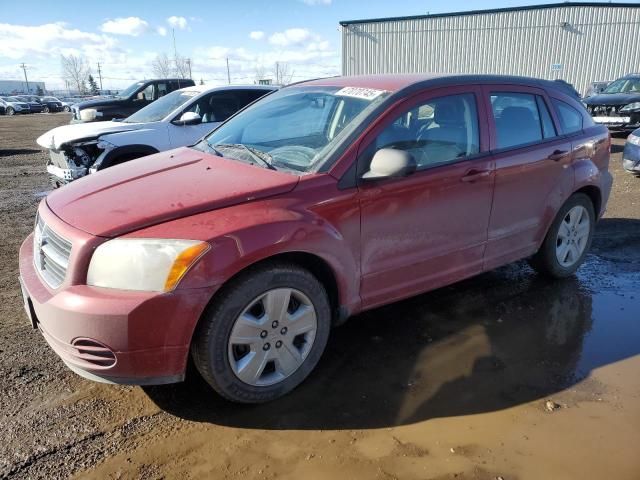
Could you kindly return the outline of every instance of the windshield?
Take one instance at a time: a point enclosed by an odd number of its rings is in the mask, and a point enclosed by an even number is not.
[[[128,98],[142,86],[144,85],[144,82],[136,82],[125,89],[116,96],[119,98]]]
[[[200,92],[192,91],[182,91],[178,90],[164,96],[156,101],[150,104],[123,120],[126,123],[146,123],[159,121],[163,119],[173,111],[190,100],[197,96]]]
[[[15,97],[11,96],[13,97],[8,97],[8,99],[7,100],[11,102],[17,102],[24,103],[24,100],[23,100],[19,98]]]
[[[45,97],[41,100],[49,102],[59,102],[59,100],[57,98],[53,97]]]
[[[299,172],[310,172],[325,159],[328,153],[360,123],[364,117],[389,95],[387,91],[349,87],[327,87],[301,86],[285,88],[264,98],[217,129],[204,139],[196,148],[209,148],[219,155],[253,163],[268,163],[270,168],[282,168]]]
[[[625,79],[619,79],[611,83],[608,87],[604,89],[603,93],[607,94],[628,93],[640,93],[640,78],[629,78]]]

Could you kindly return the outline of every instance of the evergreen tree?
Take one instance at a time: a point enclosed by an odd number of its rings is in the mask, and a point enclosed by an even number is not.
[[[88,77],[89,89],[92,95],[99,95],[99,89],[97,84],[95,80],[91,74],[89,74]]]

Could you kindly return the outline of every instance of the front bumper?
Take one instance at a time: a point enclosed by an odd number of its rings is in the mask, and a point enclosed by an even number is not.
[[[627,141],[622,155],[623,161],[623,168],[627,171],[636,175],[640,175],[640,146],[633,144]]]
[[[595,123],[603,125],[609,128],[609,130],[616,132],[630,132],[640,127],[640,112],[631,112],[627,113],[622,113],[609,116],[605,116],[593,115],[593,119]]]
[[[31,234],[21,246],[19,260],[20,276],[27,313],[33,325],[39,329],[47,342],[69,368],[82,376],[93,380],[111,383],[144,385],[170,383],[183,380],[185,372],[191,336],[196,324],[215,289],[211,288],[176,290],[170,293],[136,292],[69,284],[68,279],[59,289],[51,289],[42,280],[34,267],[33,256],[33,237]]]

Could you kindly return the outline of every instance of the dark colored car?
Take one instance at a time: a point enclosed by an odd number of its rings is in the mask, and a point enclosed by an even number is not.
[[[631,74],[611,82],[601,93],[589,97],[584,100],[587,109],[592,116],[595,122],[605,125],[612,131],[629,132],[634,130],[640,126],[640,74]]]
[[[18,98],[29,105],[30,111],[32,113],[42,113],[44,110],[44,105],[40,102],[40,98],[36,96],[30,95],[17,95],[14,97]]]
[[[40,101],[43,106],[43,113],[56,112],[60,112],[64,110],[63,104],[60,100],[55,97],[45,96],[46,97],[41,97]]]
[[[623,166],[625,170],[635,175],[640,177],[640,128],[631,133],[627,138],[623,154]]]
[[[73,114],[72,123],[81,123],[95,121],[105,121],[126,118],[157,99],[175,90],[196,85],[192,79],[175,79],[155,79],[136,82],[125,89],[117,96],[113,98],[98,99],[79,102],[71,107]]]
[[[223,123],[195,145],[152,155],[99,172],[51,193],[40,204],[33,234],[21,245],[19,265],[25,305],[30,321],[72,370],[94,380],[133,384],[169,383],[183,380],[189,355],[203,378],[226,399],[253,404],[278,398],[300,384],[315,367],[326,345],[331,327],[360,312],[431,290],[526,257],[540,273],[558,278],[574,274],[589,250],[596,223],[605,210],[613,180],[608,170],[611,144],[608,129],[595,123],[572,93],[557,82],[506,76],[390,75],[328,78],[291,85],[262,98]]]

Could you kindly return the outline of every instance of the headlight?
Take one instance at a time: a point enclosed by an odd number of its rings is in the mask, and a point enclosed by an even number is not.
[[[105,242],[96,249],[91,260],[87,276],[87,285],[130,290],[167,292],[173,290],[186,273],[202,256],[210,248],[208,243],[193,240],[149,239],[116,239]]]
[[[85,109],[80,111],[80,119],[84,121],[92,121],[96,118],[97,114],[97,110],[93,109]]]
[[[634,102],[625,106],[620,109],[620,112],[626,112],[636,110],[640,110],[640,102]]]
[[[117,147],[117,146],[105,140],[99,140],[97,143],[97,148],[98,148],[105,151],[109,151]]]
[[[636,136],[632,134],[628,136],[627,141],[627,142],[632,144],[635,145],[640,146],[640,136]]]

